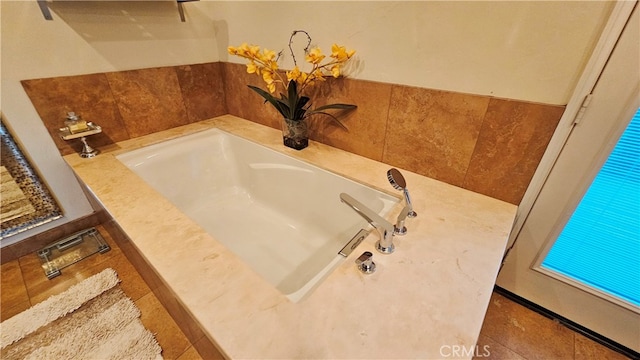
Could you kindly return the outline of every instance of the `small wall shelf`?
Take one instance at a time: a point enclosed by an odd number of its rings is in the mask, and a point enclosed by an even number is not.
[[[186,20],[184,12],[183,5],[181,5],[185,2],[198,1],[200,0],[176,0],[181,21],[184,22],[186,22]]]
[[[93,148],[87,143],[86,138],[88,136],[100,133],[102,132],[102,128],[100,126],[96,125],[91,122],[87,122],[88,129],[77,133],[73,133],[67,128],[59,128],[59,136],[64,140],[70,140],[80,138],[83,145],[83,148],[80,154],[81,158],[91,158],[96,156],[99,152],[98,150]]]
[[[47,20],[53,20],[51,13],[46,0],[37,0],[38,5],[46,21]]]
[[[102,132],[102,128],[100,126],[96,125],[91,122],[87,122],[87,129],[88,130],[76,133],[71,133],[68,128],[60,128],[59,133],[60,137],[64,140],[69,140],[84,137]]]
[[[53,20],[53,18],[50,10],[48,4],[47,0],[36,0],[39,7],[45,20]],[[183,7],[183,2],[200,1],[198,0],[176,0],[179,14],[180,18],[182,22],[186,22],[186,19]]]

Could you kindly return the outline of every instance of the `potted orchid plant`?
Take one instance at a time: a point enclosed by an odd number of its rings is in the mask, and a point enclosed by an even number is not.
[[[310,48],[311,38],[307,32],[300,30],[295,30],[290,37],[289,46],[294,63],[294,68],[283,73],[279,68],[278,61],[282,53],[277,54],[273,51],[244,43],[238,47],[229,46],[228,53],[250,60],[247,64],[247,72],[261,76],[266,84],[266,90],[251,85],[247,85],[274,107],[283,117],[283,145],[299,150],[308,146],[308,124],[305,120],[309,117],[317,114],[327,116],[341,126],[347,129],[336,117],[326,110],[347,110],[356,108],[356,105],[337,103],[311,108],[311,98],[303,94],[305,90],[317,82],[324,81],[328,77],[339,78],[342,74],[342,69],[345,63],[355,55],[355,50],[348,50],[343,46],[333,45],[328,59],[318,47]],[[304,50],[306,63],[310,64],[311,68],[308,72],[302,71],[298,65],[292,47],[292,38],[299,33],[306,34],[308,41],[307,46]],[[280,86],[284,91],[277,96],[273,95]]]

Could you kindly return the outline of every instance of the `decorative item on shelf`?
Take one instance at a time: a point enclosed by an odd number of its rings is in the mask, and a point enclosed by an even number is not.
[[[65,127],[59,129],[59,136],[65,141],[79,138],[83,144],[83,148],[80,154],[81,158],[90,158],[96,156],[99,151],[89,146],[86,140],[86,136],[97,134],[102,132],[101,127],[91,122],[87,122],[80,119],[80,117],[73,112],[69,112],[65,121]]]
[[[307,88],[317,82],[324,81],[330,76],[337,78],[341,76],[344,64],[353,57],[355,50],[348,51],[344,46],[333,45],[329,61],[321,63],[326,57],[318,47],[311,48],[311,38],[307,32],[302,30],[295,30],[291,35],[289,42],[289,47],[294,65],[292,70],[284,72],[279,69],[278,61],[283,53],[276,54],[274,51],[266,49],[261,50],[260,46],[249,45],[245,43],[238,47],[228,47],[228,53],[250,60],[247,66],[247,72],[259,75],[266,82],[267,91],[252,85],[247,85],[273,106],[283,117],[282,125],[284,145],[297,150],[305,149],[308,145],[309,133],[309,125],[307,121],[309,116],[318,114],[327,116],[345,129],[347,128],[333,115],[326,110],[345,110],[356,109],[356,105],[337,103],[325,105],[312,109],[309,96],[302,95]],[[307,45],[304,50],[306,63],[311,64],[311,70],[307,72],[302,71],[298,66],[294,52],[292,48],[293,37],[300,33],[305,34],[308,40]],[[272,95],[279,85],[284,89],[279,98]]]
[[[89,130],[86,121],[83,120],[77,115],[73,112],[69,112],[65,121],[65,125],[70,133],[74,134]]]
[[[288,147],[298,150],[304,149],[308,146],[309,132],[309,125],[307,121],[303,119],[298,121],[283,118],[282,124],[283,138],[283,144]]]

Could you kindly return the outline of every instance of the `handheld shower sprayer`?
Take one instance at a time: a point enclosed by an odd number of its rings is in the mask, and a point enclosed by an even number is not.
[[[391,185],[397,190],[403,191],[405,199],[408,209],[408,217],[413,218],[417,216],[417,212],[413,211],[412,204],[410,199],[409,192],[406,186],[406,181],[400,171],[395,168],[392,168],[387,171],[387,177]]]

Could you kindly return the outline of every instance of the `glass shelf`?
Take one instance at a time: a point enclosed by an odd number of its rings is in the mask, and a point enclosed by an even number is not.
[[[96,253],[105,253],[109,251],[110,247],[98,231],[94,228],[90,228],[76,233],[47,246],[47,247],[37,251],[43,269],[47,278],[51,279],[61,274],[61,269],[80,261]]]

